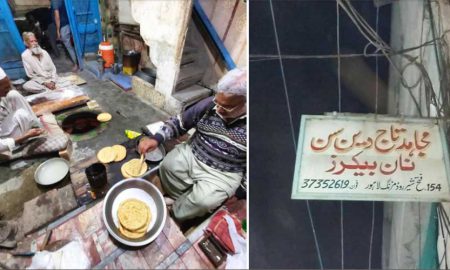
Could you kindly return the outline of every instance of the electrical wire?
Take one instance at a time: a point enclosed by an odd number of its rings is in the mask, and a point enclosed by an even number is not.
[[[448,46],[445,36],[450,32],[450,30],[444,31],[438,38],[434,38],[420,45],[395,51],[379,37],[377,31],[372,28],[353,6],[349,0],[336,0],[337,4],[348,15],[359,31],[369,42],[365,47],[362,55],[366,57],[374,57],[384,56],[399,76],[401,85],[407,90],[418,112],[419,116],[423,117],[421,104],[413,93],[412,90],[418,86],[424,84],[426,103],[433,105],[436,109],[437,117],[440,118],[444,117],[449,119],[450,115],[450,90],[447,82],[450,75],[444,72],[441,86],[444,85],[446,89],[441,89],[440,94],[441,98],[437,97],[432,84],[431,80],[427,71],[418,57],[414,57],[406,53],[420,49],[426,46],[438,46],[444,48],[441,50],[445,53]],[[250,55],[250,61],[263,61],[275,59],[295,59],[318,58],[334,58],[360,56],[360,54],[338,55],[306,56],[304,55]],[[411,66],[419,68],[420,76],[416,82],[409,84],[404,77],[404,71]],[[401,67],[394,63],[392,56],[399,56],[408,62]],[[446,66],[450,65],[450,57],[444,53],[445,59]],[[367,53],[370,46],[375,48],[375,53]],[[427,116],[430,117],[430,109],[427,105]],[[439,21],[441,21],[441,16],[439,16]]]
[[[340,3],[336,2],[336,25],[337,23],[336,32],[336,38],[337,56],[338,54],[337,61],[337,65],[338,91],[338,110],[340,113],[342,108],[341,81],[341,69],[340,46],[340,19],[339,4]],[[340,204],[340,222],[341,244],[341,269],[343,270],[345,268],[344,257],[344,220],[343,213],[344,211],[343,202],[341,199]]]
[[[448,118],[450,110],[449,101],[450,95],[448,79],[450,75],[449,69],[441,69],[446,71],[444,72],[440,71],[442,66],[448,67],[450,63],[450,58],[447,52],[449,48],[447,43],[446,36],[449,30],[437,33],[434,27],[435,20],[433,18],[433,13],[430,1],[427,1],[430,24],[433,31],[433,40],[415,47],[420,49],[419,56],[415,57],[410,55],[405,51],[395,53],[409,62],[400,68],[396,66],[391,58],[393,54],[392,49],[380,39],[376,31],[374,31],[356,11],[348,0],[336,0],[357,27],[360,32],[369,42],[364,49],[365,54],[369,46],[373,45],[376,49],[374,53],[382,53],[400,76],[400,83],[409,93],[415,105],[420,116],[422,116],[422,112],[421,107],[415,96],[411,91],[419,85],[419,94],[423,84],[425,92],[425,104],[427,112],[427,116],[430,117],[430,109],[429,105],[433,105],[436,109],[437,118]],[[427,70],[421,60],[423,57],[422,52],[422,48],[429,45],[434,45],[437,65],[439,69],[440,87],[439,91],[440,95],[437,96]],[[449,226],[450,222],[445,212],[446,220],[443,213],[444,209],[441,205],[439,208],[440,225],[444,243],[444,254],[440,262],[445,258],[445,268],[448,269],[447,254],[447,241],[444,229],[449,233]],[[417,81],[412,84],[408,84],[404,77],[405,70],[411,66],[415,66],[418,70],[420,75]],[[438,6],[438,25],[442,27],[439,2],[436,2]],[[421,261],[421,249],[422,247],[421,238],[419,238],[419,250],[420,256],[419,261]],[[425,16],[422,20],[422,31],[421,38],[423,38],[423,26]],[[419,217],[420,215],[420,202],[419,204]],[[440,59],[440,54],[445,59]],[[419,226],[420,224],[420,216],[419,218]]]
[[[415,96],[412,92],[412,89],[418,84],[408,85],[403,75],[405,69],[411,65],[417,66],[424,81],[426,96],[429,100],[437,109],[438,117],[441,117],[441,109],[437,101],[431,80],[426,70],[423,66],[423,64],[417,61],[417,57],[413,57],[405,53],[405,51],[400,51],[395,53],[408,61],[408,64],[400,68],[395,64],[391,57],[393,55],[393,51],[391,47],[385,43],[360,14],[358,13],[349,0],[336,0],[340,6],[347,14],[359,31],[369,42],[365,49],[365,53],[367,52],[367,48],[371,45],[375,47],[376,49],[375,53],[381,52],[389,62],[393,68],[399,75],[401,84],[408,92],[420,116],[423,117],[421,107]],[[438,39],[435,38],[431,41],[416,47],[417,48],[437,43]],[[449,31],[445,31],[439,40],[444,39],[445,35]],[[429,116],[429,108],[427,105],[427,111]]]
[[[273,8],[272,0],[269,0],[270,8],[271,12],[272,24],[274,30],[275,38],[279,60],[282,77],[284,89],[287,105],[288,110],[292,136],[293,140],[294,148],[294,152],[297,153],[297,145],[295,139],[293,122],[289,98],[285,77],[283,63],[281,57],[281,52],[278,37],[277,27],[274,13]],[[309,200],[306,200],[306,204],[309,218],[314,238],[315,246],[318,259],[319,263],[320,269],[323,269],[323,265],[322,258],[315,228],[311,210]]]
[[[446,237],[447,239],[450,234],[450,230],[448,222],[448,217],[442,204],[438,204],[437,208],[438,222],[440,226],[439,225],[439,230],[440,228],[443,239],[444,245],[444,253],[442,257],[439,261],[439,265],[442,265],[443,262],[445,262],[445,269],[449,269],[449,267],[447,259],[447,247],[448,243]],[[444,218],[447,217],[447,220]]]
[[[361,57],[361,56],[366,57],[385,57],[385,55],[381,53],[369,53],[368,49],[372,43],[368,43],[365,47],[362,53],[345,54],[313,55],[281,55],[282,60],[283,59],[327,59],[338,58],[338,57],[342,58]],[[392,57],[393,56],[400,55],[403,53],[410,52],[428,46],[432,46],[439,42],[443,40],[446,34],[450,33],[450,30],[446,30],[444,34],[439,37],[432,40],[427,41],[420,45],[406,48],[397,51],[393,50],[388,54]],[[254,61],[271,60],[278,60],[280,56],[277,53],[276,55],[272,54],[249,54],[250,62]]]

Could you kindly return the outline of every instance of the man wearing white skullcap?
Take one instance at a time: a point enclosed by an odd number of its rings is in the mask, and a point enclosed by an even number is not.
[[[48,53],[40,47],[33,32],[24,32],[22,35],[25,44],[27,48],[21,55],[25,71],[30,80],[23,85],[24,90],[31,93],[38,93],[50,90],[54,90],[58,81],[56,69],[52,60]]]
[[[188,143],[178,144],[162,161],[159,169],[162,187],[167,194],[175,200],[172,209],[175,218],[180,221],[202,216],[215,209],[228,198],[234,195],[241,182],[245,178],[247,141],[246,137],[246,118],[247,74],[244,70],[234,69],[224,75],[218,84],[216,95],[200,101],[179,115],[169,119],[154,136],[141,139],[138,147],[140,153],[145,153],[154,149],[162,142],[182,135],[192,128],[197,129]]]
[[[22,95],[15,90],[12,90],[11,84],[3,69],[0,67],[0,152],[12,151],[16,144],[20,144],[29,138],[37,136],[43,133],[43,130],[39,128],[32,128],[39,126],[39,122],[30,106]]]

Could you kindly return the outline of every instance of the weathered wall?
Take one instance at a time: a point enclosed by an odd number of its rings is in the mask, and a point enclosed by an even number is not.
[[[403,49],[418,46],[427,41],[433,40],[432,31],[425,4],[427,1],[419,0],[413,1],[403,1],[395,2],[392,7],[391,42],[392,48],[397,51]],[[399,72],[391,66],[389,82],[389,102],[390,114],[401,114],[411,116],[416,116],[419,114],[416,106],[407,88],[401,83]],[[414,65],[405,66],[410,62],[405,58],[400,56],[393,56],[393,61],[403,74],[404,79],[411,88],[411,92],[420,105],[422,114],[426,116],[428,106],[433,111],[436,110],[431,106],[425,103],[425,86],[423,82],[415,84],[421,76],[418,68]],[[434,46],[427,46],[416,50],[410,51],[406,54],[416,57],[420,56],[422,63],[427,71],[433,84],[434,90],[439,89],[439,73],[437,69]]]
[[[209,19],[214,26],[218,34],[237,66],[241,68],[247,68],[248,51],[247,30],[247,10],[248,4],[241,0],[200,0],[200,3]],[[203,42],[203,46],[207,52],[208,64],[207,72],[203,78],[203,83],[207,85],[213,85],[226,72],[226,68],[217,53],[210,49],[210,45]]]
[[[192,4],[192,0],[180,1],[150,0],[131,0],[131,6],[132,16],[140,25],[140,33],[145,42],[150,48],[150,56],[151,60],[157,69],[157,77],[155,90],[161,93],[165,96],[166,100],[170,99],[172,93],[175,87],[176,81],[178,75],[187,29],[187,25],[191,16]]]
[[[48,0],[8,0],[8,1],[10,5],[13,10],[14,14],[19,14],[23,12],[21,11],[29,11],[29,10],[41,7],[47,7],[50,5]]]
[[[138,24],[132,16],[131,13],[131,0],[116,0],[118,9],[121,12],[118,12],[118,19],[121,24],[127,24],[134,25],[138,25]]]
[[[384,204],[385,215],[383,232],[384,236],[383,243],[383,268],[390,269],[418,269],[426,267],[424,263],[425,259],[431,252],[426,246],[429,226],[433,225],[430,221],[430,215],[434,215],[431,203],[423,202],[398,202]],[[436,115],[436,110],[433,105],[428,104],[425,95],[425,87],[422,75],[418,68],[403,57],[393,56],[393,62],[401,72],[391,66],[389,82],[389,114],[400,115],[419,117],[419,111],[412,97],[413,95],[419,105],[421,114],[426,117],[428,108],[432,117]],[[418,46],[433,39],[433,30],[426,0],[416,0],[414,1],[396,1],[392,6],[391,45],[395,51]],[[407,54],[418,58],[418,62],[422,63],[429,76],[436,94],[439,95],[440,79],[436,57],[435,45],[431,45],[407,52]],[[401,77],[400,72],[409,87],[405,87],[400,81]],[[438,10],[435,5],[433,11],[435,17]],[[439,21],[435,20],[435,24],[440,28]],[[449,18],[450,12],[445,16]],[[446,29],[450,29],[447,25]]]

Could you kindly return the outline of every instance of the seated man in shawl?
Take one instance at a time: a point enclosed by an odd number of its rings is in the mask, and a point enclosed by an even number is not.
[[[154,149],[162,142],[182,135],[192,128],[196,128],[195,132],[188,142],[177,145],[165,158],[160,165],[160,175],[162,187],[167,194],[175,199],[172,209],[175,218],[180,221],[202,216],[212,211],[218,207],[228,198],[232,196],[240,185],[246,170],[246,94],[246,72],[238,69],[234,69],[226,74],[219,82],[216,95],[200,101],[181,114],[168,120],[154,136],[141,139],[138,149],[140,153],[145,153]]]
[[[21,55],[25,71],[30,80],[23,85],[24,90],[31,93],[39,93],[48,90],[55,90],[58,78],[55,65],[47,52],[39,46],[38,42],[35,36],[32,32],[24,32],[22,35],[24,42],[27,48]]]
[[[4,71],[0,67],[0,153],[7,151],[12,151],[14,147],[30,138],[37,136],[43,133],[43,129],[37,128],[32,128],[39,126],[39,122],[37,118],[29,105],[22,95],[15,90],[12,90],[10,82]]]

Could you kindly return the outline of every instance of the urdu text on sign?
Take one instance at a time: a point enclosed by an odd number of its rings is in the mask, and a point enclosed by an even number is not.
[[[382,200],[389,201],[450,201],[450,194],[448,177],[448,152],[444,133],[435,119],[404,119],[387,117],[361,116],[310,116],[304,115],[302,118],[292,193],[292,199]]]

